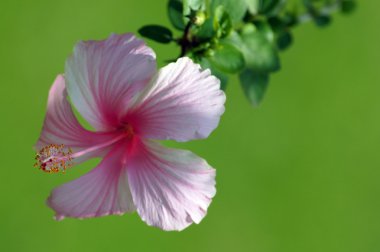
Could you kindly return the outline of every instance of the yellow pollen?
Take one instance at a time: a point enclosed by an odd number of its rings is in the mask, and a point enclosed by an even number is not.
[[[35,158],[36,162],[33,167],[39,167],[39,169],[47,173],[56,173],[61,172],[65,173],[66,169],[72,167],[72,151],[70,148],[66,148],[63,144],[59,145],[55,144],[51,144],[44,147],[37,153]]]

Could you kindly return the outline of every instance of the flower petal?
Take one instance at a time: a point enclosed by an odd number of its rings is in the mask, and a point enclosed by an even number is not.
[[[220,89],[220,81],[215,77],[211,75],[210,70],[201,71],[200,66],[194,63],[188,58],[180,58],[176,63],[172,63],[160,70],[156,76],[135,103],[129,110],[126,116],[126,120],[132,123],[140,135],[145,138],[158,139],[173,139],[179,141],[187,141],[193,139],[205,138],[217,127],[220,117],[224,111],[225,94]]]
[[[97,133],[89,131],[83,128],[77,120],[67,99],[67,94],[65,88],[65,80],[62,75],[58,75],[53,84],[50,90],[49,95],[46,115],[40,137],[35,146],[37,151],[47,145],[52,144],[63,144],[67,147],[71,148],[76,152],[92,146],[106,142],[115,137],[115,133]],[[74,160],[77,163],[90,157],[101,156],[105,148],[96,151],[90,152],[79,159]]]
[[[129,152],[127,167],[128,176],[131,193],[138,212],[141,217],[147,224],[158,227],[164,230],[182,230],[194,222],[199,223],[205,215],[212,198],[216,194],[215,183],[215,170],[210,167],[205,160],[200,158],[189,151],[170,149],[163,147],[153,141],[137,142],[133,152]]]
[[[108,39],[101,41],[91,41],[79,42],[74,49],[74,53],[67,61],[65,75],[67,82],[67,87],[69,95],[73,103],[82,116],[96,129],[101,130],[107,130],[119,126],[119,115],[121,110],[137,92],[144,88],[156,70],[155,54],[150,48],[145,45],[143,41],[130,34],[119,35],[113,34]]]
[[[83,218],[97,217],[106,215],[121,214],[134,211],[135,209],[129,189],[127,175],[125,167],[125,155],[126,147],[124,143],[119,143],[108,153],[98,166],[83,176],[75,180],[65,184],[53,190],[47,201],[48,206],[52,208],[56,213],[56,219],[61,221],[64,217]]]

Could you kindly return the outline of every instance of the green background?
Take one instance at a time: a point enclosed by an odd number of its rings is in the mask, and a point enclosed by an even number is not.
[[[266,98],[259,109],[252,109],[246,100],[236,78],[231,81],[227,93],[227,109],[217,130],[206,140],[182,144],[169,144],[193,150],[217,169],[217,193],[206,217],[200,225],[193,225],[182,232],[166,232],[148,226],[135,214],[84,220],[67,219],[61,222],[52,221],[53,213],[44,203],[51,189],[84,173],[97,163],[92,161],[71,170],[66,174],[45,174],[32,167],[34,155],[32,147],[39,135],[45,111],[49,87],[57,74],[63,72],[65,59],[79,39],[103,39],[113,32],[135,31],[144,24],[169,24],[166,15],[166,1],[139,0],[75,1],[71,0],[49,1],[4,1],[0,2],[0,60],[1,116],[0,251],[196,251],[321,252],[380,252],[380,169],[380,29],[379,1],[361,1],[357,12],[350,16],[337,15],[332,25],[325,29],[318,29],[311,23],[296,29],[294,46],[282,54],[282,70],[273,76]],[[160,64],[178,55],[178,48],[147,42],[156,50]]]

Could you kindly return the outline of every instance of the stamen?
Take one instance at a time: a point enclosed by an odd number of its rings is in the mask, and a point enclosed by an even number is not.
[[[37,153],[35,159],[37,160],[33,167],[39,167],[39,169],[47,173],[57,173],[61,171],[65,173],[66,169],[72,167],[72,151],[69,147],[67,151],[65,151],[65,145],[50,144],[44,147]]]
[[[74,153],[72,151],[70,148],[66,148],[63,144],[59,145],[55,144],[51,144],[44,147],[37,153],[35,159],[37,160],[33,167],[39,167],[39,169],[45,172],[50,173],[57,173],[61,171],[65,173],[66,169],[72,167],[74,159],[82,156],[99,149],[104,148],[117,142],[123,139],[129,139],[133,137],[134,133],[133,129],[128,123],[123,129],[123,134],[119,134],[115,137],[106,142],[96,145],[90,147]]]

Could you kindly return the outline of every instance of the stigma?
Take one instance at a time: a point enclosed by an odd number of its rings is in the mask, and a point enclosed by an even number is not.
[[[47,173],[56,173],[61,172],[65,173],[66,169],[72,167],[72,151],[70,148],[66,149],[64,145],[51,144],[44,147],[37,153],[35,158],[36,162],[34,166]]]

